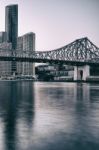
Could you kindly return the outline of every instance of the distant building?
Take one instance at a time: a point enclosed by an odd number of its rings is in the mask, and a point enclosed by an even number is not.
[[[6,41],[6,32],[0,32],[0,43],[2,43]]]
[[[31,32],[24,35],[20,37],[18,37],[18,5],[16,4],[12,4],[14,5],[9,5],[5,7],[5,32],[0,32],[0,53],[5,54],[12,56],[12,52],[15,51],[25,52],[29,54],[29,56],[33,55],[33,51],[35,51],[35,34]],[[35,67],[34,63],[26,62],[17,62],[13,60],[14,61],[10,62],[4,61],[0,62],[0,76],[4,76],[17,74],[22,75],[35,75]],[[6,52],[5,50],[6,48]]]
[[[59,65],[55,64],[54,65],[50,64],[48,64],[44,65],[36,66],[36,75],[37,75],[39,80],[46,80],[47,78],[47,81],[49,77],[49,80],[51,76],[51,79],[56,80],[72,79],[73,78],[74,70],[73,72],[74,68],[71,66],[64,65],[60,67]]]
[[[18,37],[17,42],[17,50],[19,51],[23,51],[23,36],[19,36],[21,37]]]
[[[17,46],[18,31],[18,5],[17,5],[13,4],[15,5],[10,5],[6,6],[5,13],[5,29],[7,36],[7,42],[12,43],[12,49],[15,50]],[[16,62],[13,61],[12,64],[11,71],[12,69],[12,74],[16,72]]]
[[[11,74],[11,62],[7,61],[0,61],[0,76],[10,76]],[[4,43],[0,43],[0,54],[1,52],[4,56],[6,54],[7,55],[11,55],[12,44],[11,43],[3,42]]]
[[[36,67],[38,70],[39,71],[43,71],[41,72],[46,71],[50,71],[51,73],[51,71],[55,72],[56,70],[54,66],[52,65],[44,64],[46,65],[40,65]]]
[[[23,36],[23,51],[25,51],[31,53],[34,51],[35,51],[35,34],[31,32],[26,34]],[[35,67],[33,63],[25,62],[23,64],[23,74],[26,75],[35,75]]]
[[[3,53],[8,53],[8,55],[11,54],[11,51],[10,51],[12,47],[12,44],[11,43],[7,43],[6,40],[6,32],[0,32],[0,53],[5,54]],[[4,61],[0,61],[0,76],[6,76],[11,75],[11,62]],[[6,48],[6,52],[5,50]]]
[[[1,42],[3,43],[0,43],[0,50],[3,50],[1,51],[6,50],[7,53],[7,50],[9,55],[9,49],[11,52],[12,48],[12,43],[5,42]]]
[[[17,50],[24,51],[22,52],[27,52],[31,55],[33,52],[34,50],[35,52],[35,34],[33,32],[29,32],[31,33],[28,33],[18,38],[17,46]],[[19,62],[17,64],[17,74],[28,75],[33,75],[31,76],[35,75],[35,67],[34,63],[26,62],[21,62],[23,63]]]

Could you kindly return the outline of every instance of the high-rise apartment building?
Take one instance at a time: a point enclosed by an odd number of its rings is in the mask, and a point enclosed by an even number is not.
[[[28,52],[30,55],[34,52],[32,51],[35,51],[35,34],[33,32],[29,32],[31,33],[28,33],[18,38],[17,49],[24,52]],[[19,63],[21,62],[17,63],[17,72],[18,74],[27,75],[33,75],[31,76],[35,75],[35,67],[34,63],[26,62]]]
[[[6,5],[5,14],[5,30],[7,34],[7,42],[13,43],[12,44],[12,49],[16,49],[17,44],[18,32],[18,5],[8,5],[7,7]]]
[[[13,43],[12,44],[12,48],[14,51],[17,47],[17,43],[18,33],[18,5],[14,4],[15,5],[10,5],[6,6],[5,13],[5,29],[7,36],[7,42]],[[16,62],[13,61],[11,67],[12,73],[13,75],[16,71]]]
[[[26,34],[23,36],[23,51],[25,51],[31,53],[34,51],[35,51],[35,34],[31,32]],[[35,67],[33,63],[25,62],[23,64],[23,74],[26,75],[35,75]]]

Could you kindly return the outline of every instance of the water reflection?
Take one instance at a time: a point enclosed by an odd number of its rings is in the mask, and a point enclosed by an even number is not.
[[[98,143],[99,139],[99,109],[98,109],[95,107],[93,109],[92,105],[93,101],[95,106],[95,103],[95,97],[98,97],[97,105],[98,107],[99,108],[99,91],[99,87],[98,83],[94,88],[93,84],[85,84],[79,83],[81,84],[76,84],[75,92],[75,96],[76,100],[77,101],[75,106],[76,110],[75,114],[76,116],[76,123],[74,127],[75,131],[74,136],[75,134],[76,138],[77,138],[76,143],[79,143],[83,149],[98,149],[99,147]],[[97,88],[98,86],[98,88],[97,92],[95,92]],[[94,89],[95,87],[95,91]]]
[[[30,82],[1,82],[0,85],[0,144],[0,150],[59,150],[88,150],[99,149],[99,90],[99,84],[73,83],[53,83],[49,82],[49,83],[38,82],[34,83]]]
[[[2,119],[4,139],[1,139],[5,141],[4,146],[5,146],[4,149],[7,150],[14,150],[21,149],[17,147],[22,143],[18,141],[20,140],[21,141],[19,138],[21,138],[20,132],[21,132],[21,133],[23,137],[24,133],[22,133],[22,130],[20,131],[18,131],[22,128],[19,128],[21,124],[21,126],[27,126],[27,128],[31,128],[32,124],[33,126],[34,110],[34,104],[35,106],[34,97],[34,88],[32,83],[16,82],[10,82],[6,83],[2,83],[2,86],[0,86],[0,97],[1,99],[0,104],[1,108],[0,106],[1,117]],[[24,139],[23,140],[24,142]]]
[[[15,83],[12,83],[11,88],[9,92],[9,101],[6,111],[7,116],[6,114],[4,118],[3,117],[4,121],[5,124],[4,124],[5,140],[5,144],[6,148],[4,149],[9,150],[14,150],[16,149],[17,133],[16,128],[16,124],[17,112],[16,110],[18,103],[17,103],[15,98],[17,93],[16,85],[12,85]]]

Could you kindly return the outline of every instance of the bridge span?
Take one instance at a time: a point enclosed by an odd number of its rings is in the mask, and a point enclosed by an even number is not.
[[[62,64],[73,65],[74,67],[74,80],[77,80],[78,78],[78,73],[80,70],[80,74],[83,74],[83,80],[86,80],[86,78],[89,74],[89,70],[90,66],[99,66],[99,48],[92,43],[87,37],[79,39],[78,39],[71,43],[67,45],[57,49],[48,51],[37,51],[33,52],[32,50],[31,52],[15,49],[17,50],[12,50],[4,49],[0,48],[0,61],[7,61],[22,62],[26,62],[47,63],[51,63]]]

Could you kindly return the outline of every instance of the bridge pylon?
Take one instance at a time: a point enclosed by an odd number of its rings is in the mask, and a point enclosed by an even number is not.
[[[74,66],[74,81],[82,81],[80,80],[86,81],[87,77],[90,76],[90,66],[88,65],[85,65],[81,66]]]

